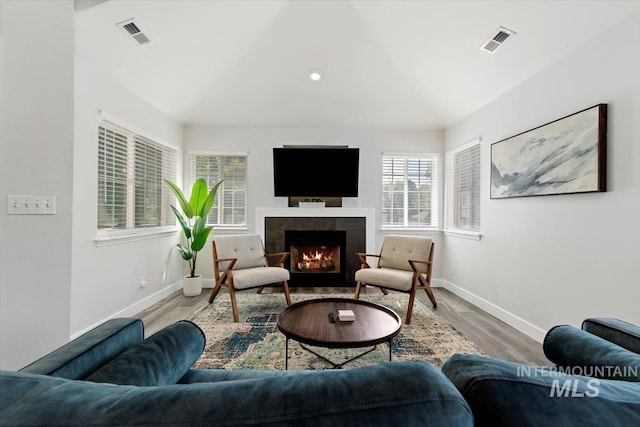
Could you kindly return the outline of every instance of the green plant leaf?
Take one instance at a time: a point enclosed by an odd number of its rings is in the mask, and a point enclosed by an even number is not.
[[[179,222],[182,228],[184,234],[187,239],[191,238],[192,233],[190,228],[188,224],[181,213],[172,205],[170,206]]]
[[[197,252],[201,250],[207,242],[208,237],[210,233],[213,228],[212,226],[207,226],[202,229],[198,234],[194,236],[191,246],[192,251]]]
[[[202,207],[206,200],[208,195],[207,186],[207,181],[203,178],[198,178],[194,183],[191,191],[190,202],[190,206],[195,216],[201,216],[200,213],[202,211]]]
[[[164,179],[165,182],[169,187],[175,195],[185,216],[188,218],[193,218],[193,211],[190,205],[187,201],[181,189],[171,181]]]
[[[196,219],[192,229],[192,236],[194,239],[201,233],[204,228],[205,224],[205,220],[201,217],[196,217]]]
[[[187,248],[181,244],[176,245],[181,256],[184,260],[188,261],[192,259],[193,257],[193,253]]]
[[[207,197],[202,206],[200,211],[197,211],[197,215],[201,217],[206,219],[208,217],[209,213],[213,206],[219,186],[221,185],[223,181],[219,181],[213,186],[209,192]]]

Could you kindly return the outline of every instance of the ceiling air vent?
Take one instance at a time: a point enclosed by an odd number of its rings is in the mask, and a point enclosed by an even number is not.
[[[514,31],[508,29],[503,27],[499,27],[492,35],[480,48],[482,50],[491,54],[495,53],[496,50],[510,38],[516,34]]]
[[[121,22],[117,24],[125,33],[133,39],[136,43],[141,45],[148,44],[150,41],[149,37],[141,30],[137,24],[133,22],[134,20],[132,17],[131,19]]]

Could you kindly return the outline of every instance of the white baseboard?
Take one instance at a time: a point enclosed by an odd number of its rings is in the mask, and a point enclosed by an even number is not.
[[[86,328],[71,335],[70,339],[74,339],[81,335],[98,326],[108,320],[113,318],[126,317],[131,317],[150,307],[178,290],[182,289],[182,281],[180,280],[131,305],[105,318]]]
[[[540,343],[542,343],[546,334],[546,331],[486,300],[454,284],[440,278],[441,286],[472,304],[492,315],[514,328]]]

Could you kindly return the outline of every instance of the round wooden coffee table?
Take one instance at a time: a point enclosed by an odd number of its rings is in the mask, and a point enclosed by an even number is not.
[[[391,360],[391,340],[400,333],[402,322],[399,316],[392,310],[383,306],[365,301],[340,298],[311,299],[290,306],[278,315],[277,324],[279,330],[286,336],[285,349],[285,369],[288,369],[288,358],[289,338],[298,341],[303,348],[331,364],[335,368],[340,368],[345,364],[361,357],[375,349],[377,345],[385,342],[389,344],[389,360]],[[335,363],[302,344],[328,348],[354,348],[373,347],[363,353],[341,363]],[[338,310],[352,310],[355,315],[355,321],[339,321],[338,316]],[[333,314],[335,321],[329,319]]]

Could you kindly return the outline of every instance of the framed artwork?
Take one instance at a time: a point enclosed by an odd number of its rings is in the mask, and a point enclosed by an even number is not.
[[[607,104],[600,104],[516,135],[491,144],[491,199],[606,191],[606,150]]]

